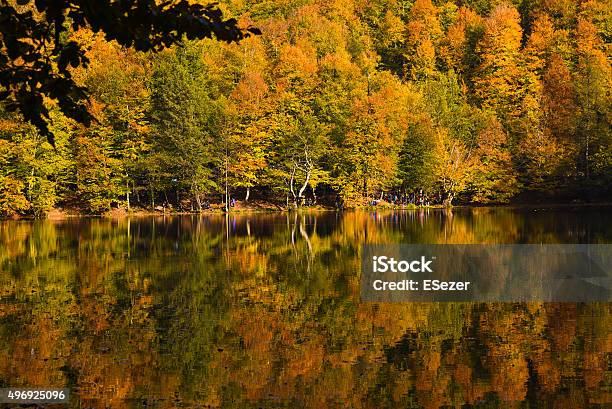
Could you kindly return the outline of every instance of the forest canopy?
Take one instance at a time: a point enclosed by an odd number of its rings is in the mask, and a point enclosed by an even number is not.
[[[518,0],[512,1],[350,0],[322,1],[311,0],[227,1],[218,3],[224,17],[236,19],[239,26],[259,28],[262,34],[233,43],[183,36],[180,42],[159,52],[135,47],[85,27],[67,26],[61,41],[79,46],[89,63],[65,66],[77,87],[87,91],[85,105],[93,120],[85,124],[66,114],[57,98],[43,97],[49,131],[56,137],[53,147],[43,132],[4,104],[0,113],[0,215],[44,214],[55,207],[77,206],[87,212],[103,212],[115,207],[163,205],[185,210],[201,210],[212,202],[259,199],[289,207],[322,202],[359,206],[381,198],[389,200],[424,195],[433,203],[503,203],[533,194],[590,200],[610,198],[612,182],[611,71],[612,5],[606,0]]]

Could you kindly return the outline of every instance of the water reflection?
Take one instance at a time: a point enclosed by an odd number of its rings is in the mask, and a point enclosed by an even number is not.
[[[0,386],[69,386],[75,392],[70,407],[310,407],[419,408],[464,407],[492,408],[547,407],[564,408],[603,407],[612,401],[612,341],[610,304],[470,304],[466,303],[392,304],[360,303],[359,296],[360,244],[370,243],[612,243],[612,210],[603,208],[517,209],[428,210],[387,213],[363,212],[147,218],[116,220],[18,221],[0,222]]]

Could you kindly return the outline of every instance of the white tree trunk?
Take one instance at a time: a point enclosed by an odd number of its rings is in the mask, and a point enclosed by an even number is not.
[[[130,209],[130,189],[128,176],[126,173],[126,194],[127,210],[129,213]]]
[[[298,204],[297,203],[297,201],[296,194],[294,188],[295,169],[295,166],[292,172],[290,180],[290,191],[293,197],[294,205]]]
[[[308,170],[306,174],[306,178],[304,183],[302,187],[300,189],[298,194],[299,202],[300,200],[300,205],[303,204],[303,195],[308,185],[309,180],[311,175],[311,170]]]
[[[194,198],[196,202],[197,207],[197,211],[200,212],[202,211],[202,205],[200,195],[198,189],[194,187]]]

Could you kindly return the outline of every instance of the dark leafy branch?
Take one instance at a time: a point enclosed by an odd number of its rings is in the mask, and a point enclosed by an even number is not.
[[[56,100],[63,114],[88,126],[93,119],[86,107],[87,90],[73,82],[69,67],[87,66],[88,62],[85,52],[77,42],[63,40],[67,31],[88,27],[95,32],[103,32],[108,41],[115,40],[123,46],[142,51],[158,51],[179,42],[184,36],[190,39],[214,38],[227,42],[238,41],[251,34],[260,34],[256,28],[239,29],[236,19],[224,19],[220,10],[213,5],[190,4],[187,0],[158,2],[154,0],[24,0],[12,1],[0,0],[0,100],[6,101],[7,108],[12,111],[18,111],[53,143],[53,136],[48,127],[49,112],[44,103],[44,97]]]

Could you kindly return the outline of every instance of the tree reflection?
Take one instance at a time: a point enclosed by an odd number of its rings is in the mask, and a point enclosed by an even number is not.
[[[361,303],[359,297],[360,246],[364,243],[539,243],[612,242],[609,212],[595,209],[578,213],[566,209],[549,212],[501,209],[455,210],[451,212],[428,210],[394,213],[355,212],[128,219],[115,221],[100,219],[0,223],[0,386],[68,386],[74,389],[73,407],[176,407],[392,407],[433,408],[469,405],[476,407],[582,407],[610,403],[611,304],[471,303]]]

